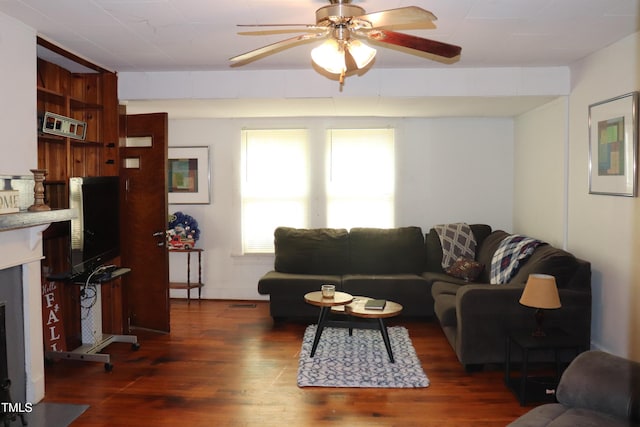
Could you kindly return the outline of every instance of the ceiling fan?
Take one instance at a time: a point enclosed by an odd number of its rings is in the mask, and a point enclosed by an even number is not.
[[[331,73],[340,75],[340,83],[342,84],[346,72],[364,68],[375,58],[376,50],[366,45],[360,40],[371,40],[378,43],[399,46],[413,51],[422,52],[446,58],[454,58],[461,54],[461,47],[390,30],[398,26],[431,24],[437,17],[430,12],[415,6],[397,8],[367,14],[363,8],[352,4],[350,0],[329,0],[330,4],[316,10],[316,23],[311,25],[279,24],[238,25],[244,27],[267,27],[304,26],[307,32],[230,58],[231,62],[241,64],[292,46],[315,39],[327,39],[324,43],[312,50],[311,55],[314,63]]]

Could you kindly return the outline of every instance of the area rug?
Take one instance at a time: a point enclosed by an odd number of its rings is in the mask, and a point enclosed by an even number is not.
[[[310,354],[317,325],[309,325],[305,331],[300,355],[297,382],[299,387],[348,387],[371,388],[421,388],[429,386],[429,381],[417,356],[406,328],[399,326],[389,327],[388,332],[395,362],[390,362],[380,331],[372,329],[354,329],[351,337],[346,328],[325,328],[313,358]]]
[[[85,411],[89,408],[89,405],[68,404],[48,402],[40,402],[33,407],[33,411],[25,416],[28,423],[28,427],[67,427]],[[19,419],[14,424],[21,425]]]

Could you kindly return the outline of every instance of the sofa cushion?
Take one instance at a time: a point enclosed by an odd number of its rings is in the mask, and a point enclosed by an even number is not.
[[[331,229],[327,228],[311,229],[298,229],[286,227],[279,227],[274,231],[275,257],[275,270],[284,273],[317,274],[344,274],[347,270],[349,255],[349,236],[346,229]]]
[[[439,295],[444,294],[455,295],[460,288],[466,283],[462,284],[458,284],[445,281],[435,281],[431,287],[431,292],[435,301]]]
[[[457,326],[456,309],[456,294],[450,294],[440,293],[435,300],[434,305],[434,312],[442,327],[451,326]]]
[[[390,229],[370,228],[352,228],[349,233],[350,255],[349,273],[358,274],[391,274],[410,273],[417,274],[421,273],[424,263],[424,238],[420,227],[402,227]]]
[[[443,256],[441,243],[438,234],[434,228],[431,228],[425,238],[425,249],[426,253],[425,260],[425,271],[434,272],[439,272],[444,273],[444,269],[442,267],[442,258]],[[476,259],[477,261],[478,248],[487,236],[489,236],[491,232],[491,226],[484,224],[470,224],[470,227],[474,235],[476,242]]]
[[[510,281],[512,283],[526,283],[530,274],[547,274],[556,277],[556,283],[559,289],[566,288],[573,277],[578,267],[578,260],[570,253],[547,244],[539,246],[530,257],[527,262],[522,265],[519,270]]]
[[[578,426],[601,427],[629,427],[630,425],[627,421],[599,412],[587,409],[577,408],[568,408],[556,403],[557,404],[545,404],[534,408],[507,426],[508,427],[574,427]]]
[[[472,259],[463,258],[459,258],[450,267],[446,269],[446,273],[451,276],[462,279],[468,282],[476,280],[484,268],[484,265]]]
[[[439,273],[435,272],[424,272],[420,275],[429,283],[433,285],[434,284],[440,281],[457,285],[463,285],[470,283],[462,279],[451,276],[443,272]]]
[[[364,296],[379,299],[384,299],[400,303],[403,307],[402,315],[409,316],[429,316],[433,315],[433,301],[428,284],[421,276],[414,274],[378,274],[374,275],[364,274],[347,274],[342,277],[342,282],[343,290],[353,295]]]
[[[477,261],[486,266],[490,266],[492,258],[503,239],[510,235],[510,234],[502,230],[496,230],[491,233],[478,245],[476,257]],[[490,267],[486,267],[481,273],[477,281],[483,283],[490,283]]]
[[[274,271],[270,271],[260,278],[258,284],[258,292],[263,295],[270,294],[286,294],[297,295],[300,299],[305,293],[320,290],[322,284],[332,284],[336,285],[336,290],[341,292],[342,288],[341,276],[337,275],[315,275],[307,274],[285,273]]]

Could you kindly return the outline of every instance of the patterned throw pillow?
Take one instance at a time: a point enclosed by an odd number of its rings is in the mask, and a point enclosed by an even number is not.
[[[458,258],[447,270],[446,268],[446,273],[454,277],[462,279],[469,282],[476,280],[482,271],[484,267],[484,265],[472,259],[464,258]]]

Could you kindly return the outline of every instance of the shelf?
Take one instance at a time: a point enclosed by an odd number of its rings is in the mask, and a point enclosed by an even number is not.
[[[37,86],[38,99],[47,103],[52,103],[63,104],[66,98],[63,94],[43,87]]]
[[[51,103],[64,105],[68,99],[69,101],[70,108],[74,110],[97,110],[101,111],[104,110],[103,105],[85,101],[81,99],[39,86],[37,88],[38,99],[47,103]]]
[[[24,228],[70,220],[75,217],[74,211],[70,209],[57,209],[57,210],[34,212],[21,212],[4,214],[0,215],[0,231],[6,231],[15,229]]]
[[[184,290],[189,289],[200,288],[204,286],[204,284],[202,283],[196,283],[176,282],[170,282],[168,286],[172,289],[182,289]]]
[[[101,111],[105,108],[102,105],[91,103],[86,102],[80,99],[70,97],[70,105],[71,109],[76,110],[97,110]]]
[[[51,143],[60,143],[62,144],[66,142],[66,138],[61,136],[49,134],[44,134],[46,133],[39,132],[38,135],[38,139],[41,140]]]

